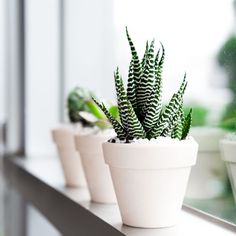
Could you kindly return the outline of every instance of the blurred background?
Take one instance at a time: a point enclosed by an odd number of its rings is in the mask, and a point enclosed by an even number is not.
[[[189,84],[186,93],[186,102],[203,106],[216,113],[211,117],[214,121],[218,119],[222,110],[232,99],[232,94],[228,86],[228,77],[226,72],[218,61],[217,55],[224,44],[235,32],[235,16],[233,0],[203,1],[193,2],[185,0],[174,1],[154,0],[140,1],[104,0],[97,2],[93,0],[69,0],[61,1],[57,0],[41,1],[33,0],[21,2],[12,0],[8,1],[1,0],[1,21],[0,56],[1,75],[0,122],[5,123],[6,117],[9,77],[17,77],[16,67],[18,66],[14,57],[22,51],[20,63],[24,67],[17,70],[23,70],[24,77],[26,134],[25,140],[27,153],[32,154],[52,154],[51,140],[47,132],[55,123],[64,118],[65,110],[65,98],[69,91],[76,85],[89,88],[108,99],[114,99],[113,72],[118,65],[125,80],[126,78],[130,55],[125,33],[126,24],[141,56],[143,54],[146,40],[155,38],[157,42],[161,41],[166,48],[166,60],[164,68],[164,99],[168,101],[170,94],[174,92],[186,71]],[[20,24],[16,18],[15,9],[20,3],[24,5],[24,19],[18,33],[15,28]],[[17,37],[14,37],[14,32],[19,38],[24,37],[22,45],[16,46]]]
[[[236,52],[236,8],[234,0],[200,0],[196,1],[182,0],[175,1],[165,0],[60,0],[0,0],[0,118],[2,141],[7,143],[6,148],[11,152],[21,151],[31,158],[38,158],[56,155],[50,134],[50,129],[60,122],[67,120],[66,113],[66,99],[68,92],[76,86],[87,87],[103,98],[114,100],[115,96],[113,82],[113,72],[118,65],[125,80],[126,79],[130,57],[129,49],[125,34],[126,25],[139,53],[143,55],[146,40],[155,38],[156,42],[162,42],[166,49],[166,59],[164,67],[164,101],[168,101],[171,95],[177,88],[185,72],[187,72],[188,86],[185,98],[187,106],[195,108],[193,121],[196,126],[207,126],[232,128],[232,124],[228,122],[234,115],[236,105],[236,72],[235,68]],[[32,207],[28,209],[28,235],[48,235],[53,236],[58,234],[55,229],[46,222]],[[0,204],[0,235],[3,236],[3,208]],[[6,126],[8,129],[6,137]]]

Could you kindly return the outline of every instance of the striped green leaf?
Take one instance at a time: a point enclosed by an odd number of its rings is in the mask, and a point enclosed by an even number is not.
[[[122,126],[112,115],[107,109],[103,103],[101,104],[93,98],[93,100],[99,107],[104,113],[109,121],[112,125],[116,133],[118,138],[121,139],[125,139],[127,135],[125,130]]]
[[[162,79],[162,75],[163,67],[165,56],[165,50],[163,44],[161,44],[162,50],[162,54],[159,62],[159,58],[160,50],[158,50],[158,51],[155,58],[155,66],[154,64],[155,70],[155,77],[158,82],[160,85],[161,86]]]
[[[129,111],[128,116],[129,114],[128,125],[128,133],[131,138],[145,138],[146,136],[145,131],[142,125],[134,111],[132,107],[131,103],[128,102]]]
[[[186,77],[186,73],[185,72],[183,80],[180,87],[178,91],[178,94],[182,96],[180,97],[182,97],[186,89],[187,85]]]
[[[182,104],[181,104],[178,111],[177,112],[177,113],[172,116],[169,123],[168,127],[165,129],[163,131],[161,135],[161,136],[170,137],[168,136],[172,137],[172,135],[175,129],[178,124],[179,120],[180,120],[181,123],[181,117],[180,117],[182,106]],[[182,129],[181,130],[182,132]],[[180,137],[181,139],[181,136]]]
[[[153,128],[153,127],[157,122],[160,116],[162,107],[160,99],[160,92],[158,83],[156,82],[152,92],[146,103],[144,108],[143,111],[145,117],[143,121],[143,125],[146,131],[148,131]]]
[[[115,85],[116,89],[117,101],[119,112],[121,122],[125,130],[128,130],[128,112],[127,97],[126,92],[124,87],[122,77],[121,79],[119,72],[119,70],[118,67],[114,75],[115,79]]]
[[[164,130],[170,125],[174,115],[177,113],[181,104],[181,96],[178,94],[174,94],[171,99],[169,103],[160,117],[160,118],[156,124],[151,130],[149,135],[150,135],[155,138],[161,135]]]
[[[153,40],[148,51],[148,55],[146,63],[144,66],[144,67],[140,80],[137,90],[137,98],[138,108],[141,109],[142,109],[151,94],[152,91],[155,84],[155,80],[154,61],[154,40]]]
[[[136,86],[138,86],[141,74],[141,67],[139,58],[136,50],[132,40],[129,34],[127,27],[126,28],[126,34],[129,44],[131,51],[133,63],[133,71],[135,83]]]
[[[137,110],[136,93],[136,86],[134,78],[134,77],[133,60],[131,60],[129,68],[128,79],[127,90],[127,94],[128,98],[132,105],[135,111]]]
[[[171,137],[174,138],[181,140],[182,136],[182,132],[183,126],[181,118],[181,116],[178,116],[178,118],[174,128],[171,134]]]
[[[182,133],[182,135],[181,139],[184,140],[187,136],[189,132],[191,126],[192,120],[192,110],[191,108],[188,114],[185,119],[185,120],[183,124]]]
[[[146,46],[143,58],[142,57],[141,67],[143,71],[143,67],[144,68],[147,61],[149,48],[149,43],[147,40],[146,45]]]

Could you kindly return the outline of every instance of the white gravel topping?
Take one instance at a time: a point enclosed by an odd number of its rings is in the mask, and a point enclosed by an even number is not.
[[[160,136],[160,137],[149,139],[151,140],[145,139],[137,139],[129,140],[128,144],[129,143],[136,144],[168,144],[176,144],[180,142],[189,142],[193,140],[194,139],[190,136],[188,137],[184,140],[174,139],[170,137],[164,137]],[[110,142],[115,143],[127,143],[127,141],[125,140],[121,140],[116,137],[115,137],[111,139],[110,138]]]
[[[150,143],[152,144],[163,143],[167,144],[166,143],[172,144],[173,143],[185,142],[193,139],[192,137],[188,137],[188,138],[184,140],[180,140],[176,138],[175,139],[170,137],[164,137],[160,136],[162,137],[153,138],[149,140],[147,139],[134,139],[134,143],[140,144],[141,142],[141,144],[145,143],[146,144]]]

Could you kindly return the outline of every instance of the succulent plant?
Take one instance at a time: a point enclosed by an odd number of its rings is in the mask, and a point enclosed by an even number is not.
[[[82,111],[88,111],[88,110],[85,103],[86,100],[90,99],[91,95],[89,91],[86,91],[86,90],[79,87],[75,87],[69,94],[67,100],[68,116],[71,123],[82,122],[83,122],[83,119],[80,117],[79,112]]]
[[[140,59],[126,27],[126,33],[132,56],[129,68],[127,90],[125,88],[118,67],[114,74],[117,99],[120,121],[115,119],[103,103],[99,103],[95,98],[94,100],[107,117],[117,134],[117,137],[122,140],[129,140],[143,138],[151,139],[161,136],[167,136],[181,140],[187,137],[191,125],[192,115],[192,108],[185,117],[183,106],[183,95],[187,86],[186,73],[179,89],[172,97],[169,103],[166,107],[162,107],[162,72],[165,55],[165,51],[162,44],[156,55],[154,53],[154,39],[151,43],[147,42],[145,52],[141,61]]]
[[[111,127],[110,123],[104,114],[99,108],[96,103],[92,100],[92,96],[94,97],[93,93],[80,87],[75,87],[69,94],[67,100],[68,115],[71,123],[76,123],[78,122],[85,126],[91,127],[96,126],[102,129]],[[113,105],[109,107],[109,111],[117,120],[118,118],[118,107]]]

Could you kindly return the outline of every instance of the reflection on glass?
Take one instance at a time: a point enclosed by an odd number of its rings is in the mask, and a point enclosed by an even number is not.
[[[236,59],[236,40],[235,29],[234,29],[224,43],[220,49],[218,53],[217,58],[219,65],[221,66],[225,73],[227,78],[227,85],[230,90],[232,97],[231,101],[227,106],[224,112],[222,119],[222,125],[224,128],[231,129],[235,129],[236,106],[236,69],[235,65]],[[234,1],[234,13],[236,19],[236,1]]]
[[[227,169],[223,157],[223,151],[220,152],[220,145],[221,141],[228,132],[236,131],[236,69],[235,65],[236,61],[236,40],[235,29],[232,30],[220,46],[215,58],[220,69],[223,70],[225,83],[230,92],[231,99],[227,106],[223,107],[221,113],[221,118],[215,122],[215,126],[219,126],[216,128],[192,128],[192,134],[199,143],[199,151],[197,164],[191,175],[185,201],[186,204],[206,212],[230,222],[236,225],[236,205],[233,196],[232,187],[234,187],[234,183],[231,170],[228,163]],[[195,119],[200,120],[199,123],[203,124],[201,116],[196,116]],[[234,13],[236,16],[236,1],[233,2]],[[206,119],[205,125],[210,120]],[[231,164],[234,169],[236,164]],[[210,121],[208,124],[213,125]],[[231,180],[229,183],[228,176]]]
[[[211,199],[185,199],[185,204],[195,208],[199,209],[212,215],[222,219],[231,223],[236,224],[236,207],[230,187],[229,187],[227,192],[225,196],[217,198]]]

